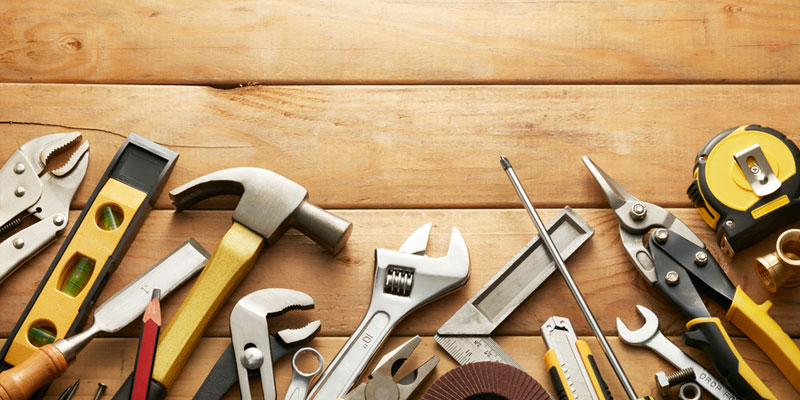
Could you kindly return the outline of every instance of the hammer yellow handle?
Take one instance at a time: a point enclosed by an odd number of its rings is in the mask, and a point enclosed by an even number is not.
[[[0,400],[26,400],[40,388],[63,374],[67,367],[67,361],[61,352],[52,343],[42,347],[31,356],[16,366],[0,374]]]
[[[234,221],[233,225],[221,240],[198,279],[176,313],[162,332],[153,368],[152,378],[160,383],[167,389],[174,383],[181,369],[196,346],[204,331],[221,306],[252,267],[264,243],[264,238],[241,224]]]

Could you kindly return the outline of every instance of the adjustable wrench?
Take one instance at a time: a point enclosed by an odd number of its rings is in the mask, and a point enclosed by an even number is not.
[[[638,312],[645,320],[645,324],[636,331],[630,331],[620,318],[616,319],[617,330],[620,338],[623,342],[630,345],[647,347],[659,355],[679,370],[690,368],[694,370],[697,383],[717,399],[724,400],[737,400],[735,394],[712,374],[674,344],[660,331],[658,318],[655,313],[643,306],[637,305]]]
[[[308,399],[331,400],[343,397],[352,387],[394,327],[407,315],[418,308],[465,285],[469,278],[469,254],[463,238],[457,228],[453,227],[447,256],[437,258],[424,256],[432,223],[427,223],[409,237],[399,250],[375,249],[375,270],[372,299],[366,315],[360,325],[332,361],[310,393]]]

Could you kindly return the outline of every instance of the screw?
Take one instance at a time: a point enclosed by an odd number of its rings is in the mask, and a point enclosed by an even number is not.
[[[760,168],[758,166],[754,165],[753,165],[750,170],[755,175],[759,174],[760,172]]]
[[[680,279],[679,273],[673,270],[668,272],[665,277],[666,283],[671,286],[674,286],[678,284]]]
[[[643,220],[646,215],[646,207],[644,204],[640,203],[637,202],[631,206],[630,212],[630,216],[635,220]]]
[[[260,368],[264,361],[264,357],[261,351],[254,347],[250,347],[245,350],[241,357],[241,362],[244,367],[250,370],[254,370]]]
[[[661,395],[667,397],[671,396],[671,387],[684,383],[692,381],[695,379],[695,371],[691,368],[686,368],[671,374],[667,375],[662,371],[657,372],[655,375],[655,381]]]
[[[23,239],[21,238],[15,238],[12,243],[15,248],[17,249],[21,249],[23,248],[25,243]]]
[[[63,225],[65,221],[65,217],[63,215],[59,214],[58,213],[55,217],[54,215],[53,221],[54,225],[58,226],[62,226]]]
[[[94,400],[98,400],[102,395],[106,389],[107,387],[106,385],[101,382],[98,382],[98,388],[95,394],[94,399]]]
[[[705,155],[703,155],[699,157],[698,160],[699,163],[706,163],[707,161],[707,156]]]
[[[734,221],[729,219],[729,220],[726,221],[725,224],[726,227],[731,228],[735,227],[735,223]]]
[[[17,163],[14,167],[13,171],[17,174],[21,174],[25,172],[26,168],[24,164],[22,163]]]
[[[707,264],[708,260],[708,255],[703,251],[697,251],[694,256],[694,262],[699,266],[704,266]]]
[[[669,236],[669,234],[667,230],[663,228],[659,228],[654,232],[654,236],[657,242],[662,244],[666,242]]]
[[[14,193],[16,197],[22,197],[25,195],[26,191],[24,187],[20,186],[19,186],[15,189]]]

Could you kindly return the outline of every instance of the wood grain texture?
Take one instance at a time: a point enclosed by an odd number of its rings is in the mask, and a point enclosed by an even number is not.
[[[316,308],[313,312],[294,312],[270,321],[272,327],[278,329],[296,326],[315,319],[322,320],[322,336],[349,336],[360,322],[368,306],[373,280],[373,252],[376,247],[397,249],[416,228],[429,221],[435,222],[428,249],[431,256],[438,257],[447,251],[451,225],[457,226],[465,237],[471,256],[471,279],[466,287],[412,314],[397,327],[396,334],[407,336],[417,334],[430,336],[529,241],[535,230],[524,210],[337,210],[336,214],[354,223],[354,230],[346,248],[335,258],[294,229],[272,247],[264,250],[251,271],[223,306],[206,331],[206,336],[227,336],[230,311],[238,299],[255,290],[271,287],[284,287],[302,291],[314,297]],[[648,286],[629,261],[620,242],[616,217],[609,209],[578,209],[578,213],[596,230],[595,235],[567,263],[604,331],[615,333],[615,317],[619,316],[633,327],[639,319],[634,306],[641,303],[660,315],[661,328],[668,336],[683,333],[685,321],[664,297]],[[230,211],[194,211],[177,214],[167,211],[153,211],[98,301],[99,304],[169,253],[192,235],[211,251],[231,224]],[[591,332],[560,277],[556,274],[546,281],[494,332],[499,335],[537,335],[545,320],[555,314],[572,319],[577,333],[590,336]],[[757,279],[750,263],[775,242],[773,237],[757,246],[741,252],[732,265],[725,265],[731,280],[742,287],[758,304],[769,298],[774,304],[770,313],[791,337],[800,336],[800,321],[796,314],[800,299],[800,290],[782,290],[770,296]],[[7,336],[58,248],[51,246],[3,283],[0,309],[8,311],[0,314],[0,335]],[[709,242],[713,236],[694,210],[674,209],[674,213]],[[163,321],[169,321],[190,288],[184,285],[162,302]],[[118,334],[135,337],[141,332],[138,321]],[[718,304],[709,301],[709,311],[724,320],[724,312]],[[545,209],[540,211],[544,220],[551,220],[559,210]],[[742,335],[733,325],[723,321],[731,335]]]
[[[136,132],[182,153],[166,188],[170,189],[215,170],[239,166],[268,168],[307,187],[312,201],[327,208],[517,208],[521,204],[498,164],[499,154],[507,154],[538,207],[608,207],[607,201],[579,159],[587,153],[632,194],[665,207],[692,207],[684,192],[690,181],[693,159],[700,147],[718,132],[733,126],[758,123],[778,129],[797,141],[800,125],[796,116],[800,95],[800,85],[556,86],[359,86],[248,87],[232,90],[197,87],[2,84],[0,92],[0,158],[5,158],[26,141],[47,133],[75,130],[83,132],[91,143],[91,160],[88,174],[72,206],[80,209],[127,133]],[[235,200],[205,202],[205,207],[233,208]],[[166,189],[157,202],[157,208],[171,208]]]
[[[78,400],[91,399],[100,381],[109,386],[109,396],[116,391],[133,368],[136,352],[136,338],[96,338],[75,360],[64,375],[52,384],[47,397],[55,398],[78,378],[82,381],[74,399]],[[649,350],[627,346],[614,337],[610,337],[609,342],[629,375],[637,393],[658,395],[653,378],[655,371],[673,371],[672,367]],[[226,338],[204,338],[169,392],[169,399],[187,399],[192,397],[223,350],[231,341]],[[495,339],[507,351],[536,379],[553,394],[553,386],[545,370],[543,359],[546,348],[540,336],[503,336]],[[748,363],[779,399],[795,399],[796,392],[771,363],[748,339],[734,338],[734,343]],[[423,385],[423,391],[440,376],[458,365],[431,337],[424,337],[421,344],[397,375],[403,375],[435,354],[440,356],[441,360],[431,377]],[[594,337],[580,337],[588,342],[603,376],[615,397],[624,393]],[[322,337],[309,343],[321,353],[328,363],[346,341],[345,337]],[[291,358],[286,356],[276,364],[275,377],[278,399],[283,397],[291,379]],[[707,367],[711,368],[702,353],[682,345],[678,336],[669,338]],[[405,337],[392,337],[387,341],[376,360],[409,338]],[[260,397],[261,389],[258,381],[252,381],[251,388],[254,398]],[[237,388],[228,392],[224,399],[239,399],[239,393]],[[301,359],[301,365],[307,370],[313,369],[311,362]],[[712,398],[706,393],[704,399]],[[98,368],[100,362],[104,367]]]
[[[796,32],[800,9],[793,1],[697,1],[676,3],[668,0],[575,2],[395,1],[348,0],[336,2],[320,1],[215,0],[199,3],[186,0],[120,2],[107,0],[93,2],[36,0],[23,3],[5,1],[0,7],[0,81],[12,82],[180,83],[230,85],[252,82],[271,83],[511,83],[798,82],[800,69],[793,61],[800,57]]]

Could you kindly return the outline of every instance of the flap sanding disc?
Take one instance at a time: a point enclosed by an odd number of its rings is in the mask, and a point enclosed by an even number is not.
[[[525,372],[512,366],[496,362],[477,362],[464,365],[449,371],[435,382],[423,395],[423,400],[551,400],[550,394],[533,378]]]

